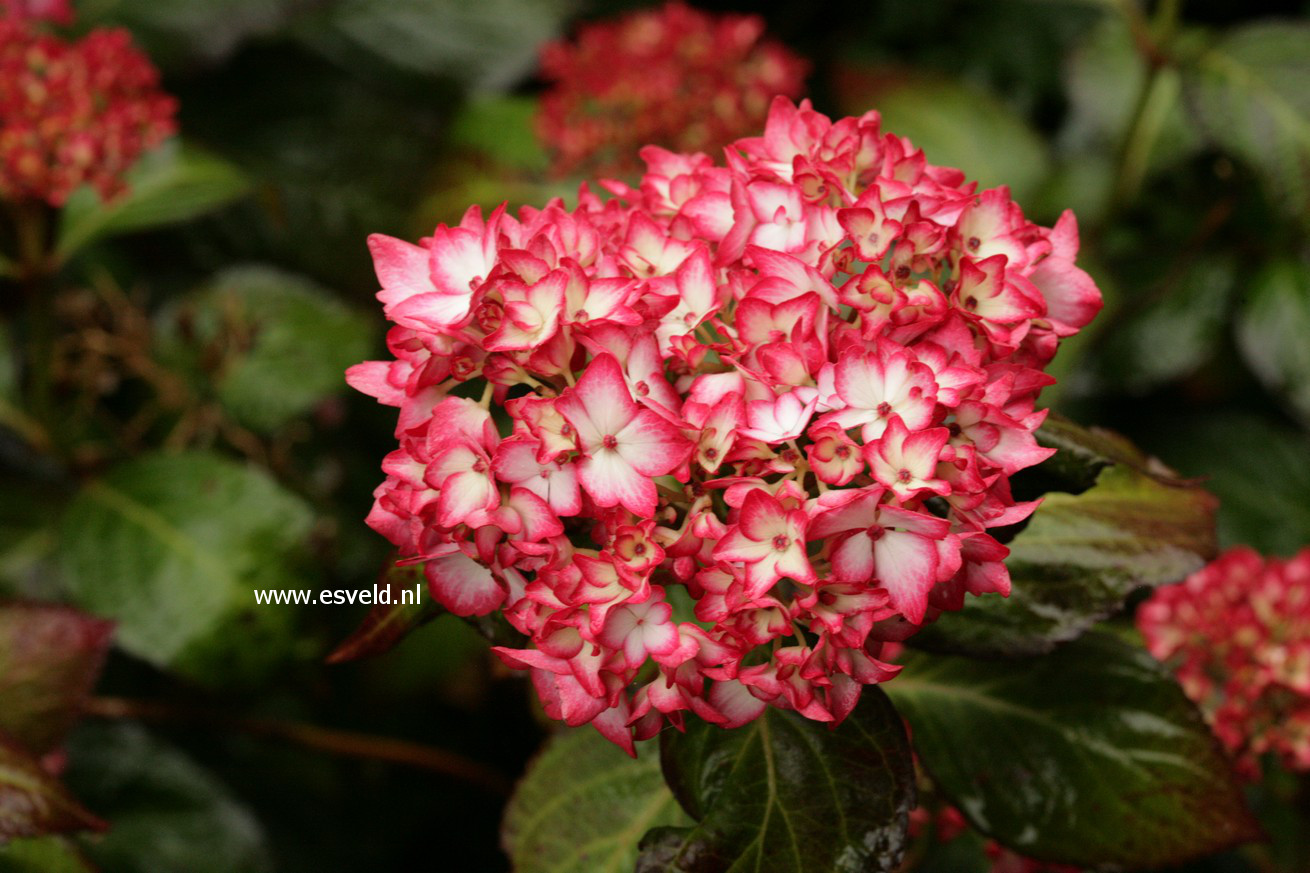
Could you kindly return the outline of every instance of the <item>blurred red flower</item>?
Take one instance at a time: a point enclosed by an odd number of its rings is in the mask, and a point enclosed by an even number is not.
[[[537,131],[552,155],[554,171],[561,175],[580,170],[590,174],[623,173],[642,169],[636,158],[640,146],[654,143],[680,152],[715,151],[762,127],[773,96],[797,97],[801,92],[809,64],[777,42],[763,38],[765,23],[759,16],[735,15],[713,16],[675,1],[657,10],[646,10],[582,27],[574,40],[548,43],[541,56],[542,75],[552,84],[540,103]]]
[[[1310,546],[1291,559],[1266,559],[1248,547],[1235,547],[1179,585],[1160,589],[1138,611],[1138,624],[1153,655],[1173,667],[1186,693],[1202,708],[1221,741],[1235,756],[1240,774],[1252,779],[1259,778],[1259,757],[1268,751],[1276,754],[1287,768],[1300,771],[1310,769]]]
[[[78,186],[89,182],[106,200],[124,189],[123,175],[141,154],[175,131],[176,100],[160,90],[158,70],[133,44],[126,30],[98,28],[76,43],[34,31],[18,19],[0,19],[0,198],[15,200],[42,200],[59,207]],[[30,1],[24,8],[35,8],[41,5]]]
[[[68,25],[72,23],[74,15],[70,0],[0,0],[0,10],[8,19],[23,20],[42,20],[51,21],[61,25]]]

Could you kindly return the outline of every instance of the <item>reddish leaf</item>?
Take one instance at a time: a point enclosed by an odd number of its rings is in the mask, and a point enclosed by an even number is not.
[[[37,761],[12,739],[0,734],[0,841],[20,837],[28,837],[83,830],[104,830],[106,824],[81,806],[61,784],[43,769]]]
[[[0,729],[35,755],[44,755],[59,746],[80,714],[83,703],[99,676],[111,641],[114,624],[62,606],[32,604],[0,604]]]

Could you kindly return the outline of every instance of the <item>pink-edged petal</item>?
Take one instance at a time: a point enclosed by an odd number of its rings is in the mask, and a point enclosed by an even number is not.
[[[872,579],[875,572],[874,549],[873,541],[865,533],[857,532],[843,540],[833,551],[830,558],[833,574],[838,579],[844,582],[863,582]]]
[[[377,296],[389,309],[414,296],[433,293],[437,290],[432,281],[429,272],[430,254],[427,249],[396,238],[381,234],[371,234],[368,239],[368,246],[373,259],[375,271],[382,289]]]
[[[500,606],[505,599],[505,591],[496,581],[489,569],[465,555],[460,553],[429,561],[424,567],[430,593],[440,604],[454,614],[463,616],[488,614]]]
[[[709,703],[722,718],[722,727],[730,729],[739,727],[748,723],[761,715],[767,704],[752,694],[747,686],[734,679],[715,681],[709,692]]]
[[[567,660],[553,656],[536,649],[514,649],[505,647],[495,646],[490,650],[508,666],[514,669],[539,669],[558,674],[567,674],[570,670]]]
[[[345,373],[345,381],[354,389],[375,398],[383,405],[398,407],[403,405],[407,396],[403,388],[392,385],[389,380],[392,364],[384,361],[367,361],[349,367]]]
[[[694,445],[682,435],[678,429],[651,411],[644,409],[638,412],[633,419],[616,434],[617,452],[637,471],[648,476],[656,476],[668,474],[684,462],[694,449]]]
[[[398,324],[418,330],[438,330],[460,323],[469,316],[472,297],[468,295],[459,296],[436,293],[430,293],[410,297],[387,311],[387,315]]]
[[[653,517],[657,504],[657,491],[651,479],[635,470],[616,450],[601,449],[580,461],[577,472],[580,484],[597,505],[606,508],[620,505],[641,517]]]
[[[485,474],[469,471],[452,474],[446,478],[442,485],[438,506],[438,523],[445,527],[453,527],[464,522],[474,512],[493,509],[498,500],[498,494],[494,485]]]
[[[756,541],[769,540],[776,536],[788,534],[787,523],[787,514],[778,500],[763,489],[755,488],[746,495],[741,507],[738,521],[741,529],[747,536]]]
[[[431,242],[431,281],[442,294],[467,296],[488,277],[495,262],[495,245],[484,245],[484,234],[463,227],[453,228],[440,227],[434,232]]]
[[[734,529],[716,544],[713,551],[714,557],[719,560],[753,562],[764,560],[774,551],[773,545],[767,540],[763,541],[752,539],[739,529]]]
[[[600,444],[604,437],[615,435],[637,416],[639,408],[631,396],[621,366],[615,357],[607,352],[596,356],[588,365],[584,374],[574,387],[564,393],[556,403],[556,407],[573,425],[588,444]]]
[[[913,534],[888,531],[873,544],[879,584],[887,590],[891,606],[916,625],[922,622],[927,608],[929,593],[936,582],[938,554],[934,541]]]

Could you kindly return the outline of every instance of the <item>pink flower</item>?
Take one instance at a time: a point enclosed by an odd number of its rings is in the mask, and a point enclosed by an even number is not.
[[[820,418],[820,425],[834,424],[844,429],[861,426],[864,441],[874,440],[880,436],[893,416],[899,417],[909,429],[918,430],[931,422],[936,405],[937,388],[931,369],[916,360],[909,351],[891,343],[882,343],[875,353],[852,345],[839,355],[835,370],[835,387],[837,396],[845,407]]]
[[[941,496],[949,495],[952,490],[949,483],[936,477],[937,468],[950,434],[946,428],[933,428],[910,433],[899,416],[894,415],[880,439],[864,446],[864,454],[873,475],[878,482],[895,493],[898,499],[905,502],[926,490]]]
[[[777,499],[762,489],[755,489],[748,494],[741,507],[738,522],[714,549],[714,557],[719,560],[744,562],[748,596],[757,597],[785,577],[806,584],[812,584],[816,578],[805,552],[805,531],[808,521],[803,510],[786,510]]]
[[[817,405],[817,396],[810,398],[808,402],[801,401],[801,392],[794,390],[770,400],[753,401],[747,404],[746,416],[748,426],[737,431],[743,436],[769,443],[779,443],[797,439],[804,431]]]
[[[518,436],[501,442],[496,452],[492,467],[498,481],[525,488],[544,500],[557,515],[568,516],[581,513],[582,503],[574,464],[553,460],[543,463],[539,461],[540,443],[533,438]]]
[[[913,623],[921,623],[927,610],[929,593],[937,583],[950,578],[960,567],[960,540],[950,533],[950,524],[946,520],[883,503],[881,491],[873,490],[860,493],[843,505],[821,511],[810,525],[811,536],[817,539],[843,534],[834,546],[831,558],[833,576],[843,582],[874,582],[887,591],[891,606]]]
[[[648,409],[641,408],[632,399],[617,360],[607,353],[594,358],[580,381],[556,402],[556,407],[570,423],[578,436],[583,458],[578,464],[577,475],[582,487],[600,507],[621,506],[641,516],[650,516],[657,506],[656,490],[651,477],[669,474],[684,462],[692,449],[692,444],[672,425]]]
[[[398,323],[419,330],[439,329],[458,324],[469,317],[475,295],[489,277],[496,260],[499,211],[484,225],[478,208],[472,207],[458,228],[439,227],[420,247],[379,233],[369,236],[369,245],[382,289],[377,296],[383,302],[387,315]]]

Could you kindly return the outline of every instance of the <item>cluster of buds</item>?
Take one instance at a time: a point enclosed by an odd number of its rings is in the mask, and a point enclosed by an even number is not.
[[[66,42],[51,35],[36,33],[19,19],[0,19],[0,198],[11,200],[42,200],[59,207],[78,186],[88,182],[106,199],[123,190],[123,174],[144,151],[174,132],[175,100],[160,90],[158,70],[133,45],[126,30],[96,29],[78,42]]]
[[[1261,756],[1273,752],[1289,770],[1310,771],[1310,547],[1288,560],[1266,559],[1247,547],[1236,547],[1178,585],[1159,589],[1137,612],[1138,625],[1153,655],[1173,667],[1186,693],[1200,706],[1221,741],[1234,757],[1240,774],[1258,780]]]
[[[770,704],[834,723],[853,710],[863,686],[895,675],[882,650],[972,594],[1008,592],[1007,548],[987,531],[1022,520],[1035,508],[1010,496],[1009,476],[1050,456],[1032,435],[1044,416],[1034,405],[1059,341],[1090,321],[1102,304],[1095,284],[1074,263],[1078,231],[1070,213],[1049,230],[1027,221],[1004,188],[977,192],[960,171],[933,166],[906,139],[882,132],[877,112],[837,121],[779,97],[762,137],[739,140],[726,152],[727,166],[650,146],[641,152],[649,168],[638,188],[607,181],[608,200],[582,186],[579,206],[467,213],[458,227],[441,226],[417,245],[377,234],[370,239],[395,361],[358,364],[347,373],[353,386],[399,409],[399,448],[387,457],[369,523],[425,569],[433,596],[458,615],[502,612],[531,644],[495,650],[508,665],[529,670],[548,713],[571,724],[590,722],[625,748],[690,712],[728,728],[753,720]]]
[[[637,170],[637,148],[652,143],[680,151],[717,151],[735,139],[760,129],[773,96],[799,97],[808,64],[775,41],[764,39],[764,20],[757,16],[733,15],[713,16],[674,1],[661,9],[639,11],[616,20],[584,26],[573,41],[547,44],[541,58],[542,76],[552,84],[541,100],[537,121],[538,133],[552,155],[555,172],[562,175],[582,169],[596,173],[619,173]]]

